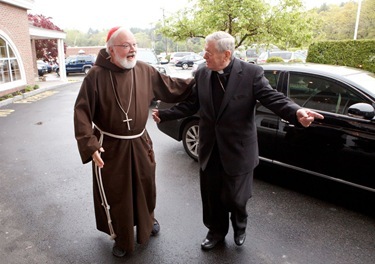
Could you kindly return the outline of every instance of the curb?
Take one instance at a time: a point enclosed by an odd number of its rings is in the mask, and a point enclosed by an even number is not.
[[[18,95],[8,99],[1,101],[0,102],[0,107],[10,104],[14,103],[15,102],[29,97],[43,92],[48,90],[57,88],[69,85],[69,84],[74,83],[70,81],[70,82],[63,83],[57,84],[51,84],[51,86],[44,87],[33,90],[29,92],[23,93],[22,95]],[[73,82],[77,82],[78,81],[76,81]]]

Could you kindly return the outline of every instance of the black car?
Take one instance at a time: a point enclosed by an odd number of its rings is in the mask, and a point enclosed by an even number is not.
[[[257,105],[256,116],[260,161],[281,166],[367,190],[371,192],[375,192],[375,84],[375,74],[363,70],[345,67],[315,64],[263,64],[265,75],[273,88],[284,93],[301,106],[312,109],[324,115],[324,120],[315,120],[310,127],[306,128],[295,126],[278,117],[272,112],[260,104]],[[199,114],[186,118],[157,124],[160,130],[178,141],[182,141],[185,149],[189,156],[196,160],[198,156],[199,122]],[[165,108],[171,106],[160,101],[159,108]]]
[[[187,69],[192,67],[194,63],[195,62],[203,59],[203,57],[197,54],[192,54],[190,55],[184,56],[184,57],[176,61],[175,64],[176,67],[181,67],[183,69]]]

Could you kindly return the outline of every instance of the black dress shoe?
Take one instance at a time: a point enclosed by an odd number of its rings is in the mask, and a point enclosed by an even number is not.
[[[205,238],[205,239],[201,244],[201,248],[205,250],[208,250],[213,248],[219,243],[223,242],[225,240],[223,239],[211,239]]]
[[[112,250],[113,255],[120,258],[124,257],[126,255],[126,251],[116,245],[116,243],[115,243]]]
[[[235,234],[234,236],[234,240],[236,244],[236,245],[241,246],[242,246],[245,241],[246,237],[246,233],[242,233],[244,234]]]

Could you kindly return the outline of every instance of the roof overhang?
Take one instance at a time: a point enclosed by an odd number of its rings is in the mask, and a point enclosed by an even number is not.
[[[2,2],[15,6],[29,10],[34,6],[34,0],[1,0],[0,2]]]
[[[53,30],[37,27],[30,25],[29,26],[29,30],[30,38],[33,39],[65,39],[66,37],[66,33],[64,32]]]

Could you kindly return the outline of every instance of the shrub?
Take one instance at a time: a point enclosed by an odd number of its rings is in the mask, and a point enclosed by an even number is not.
[[[304,62],[300,59],[295,59],[288,61],[288,63],[302,63]]]
[[[26,85],[25,92],[28,92],[34,90],[34,87],[29,85],[27,87]]]
[[[325,64],[348,66],[352,67],[359,68],[375,73],[375,40],[344,40],[342,41],[326,41],[314,43],[309,46],[309,50],[307,60],[309,62]]]
[[[268,63],[279,62],[284,62],[284,60],[280,57],[270,57],[272,58],[268,58],[266,62]]]

